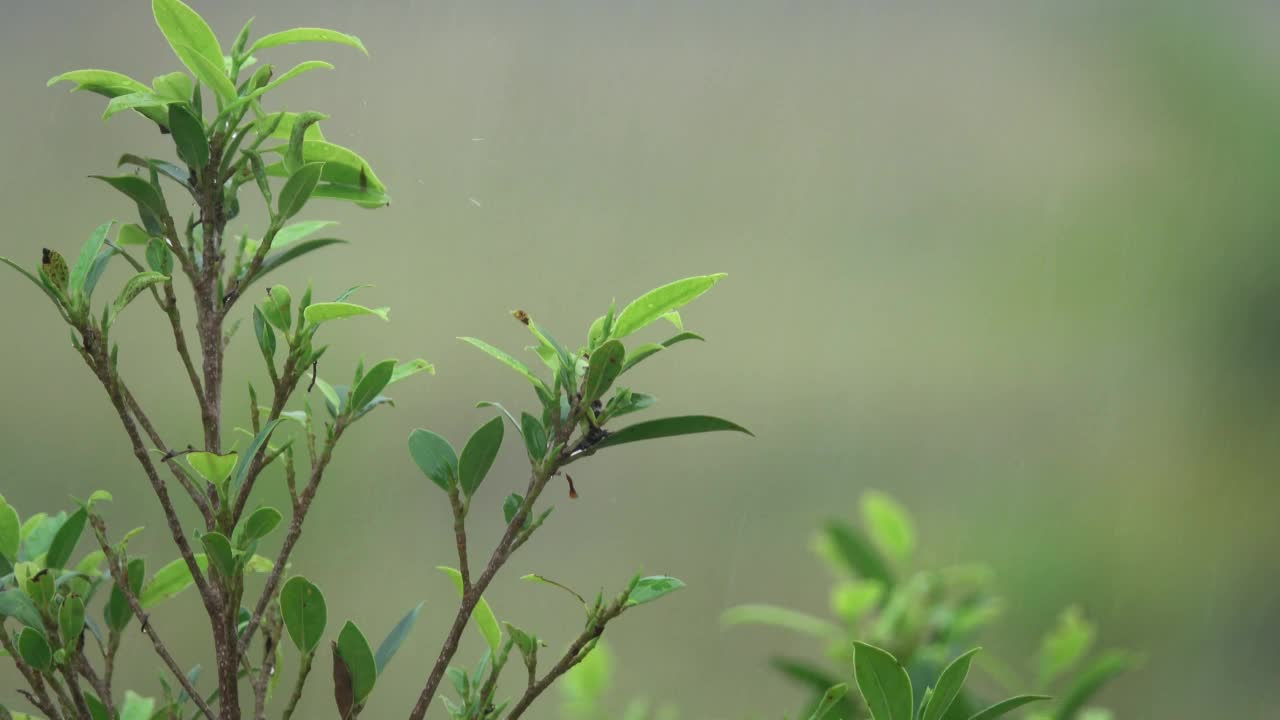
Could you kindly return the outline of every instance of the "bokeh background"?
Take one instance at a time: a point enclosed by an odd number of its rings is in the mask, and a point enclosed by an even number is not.
[[[725,270],[731,276],[684,315],[710,341],[647,362],[633,385],[658,395],[666,412],[713,412],[748,424],[759,437],[712,436],[620,449],[583,463],[577,502],[561,498],[551,523],[489,594],[496,611],[556,642],[568,641],[578,617],[562,597],[514,579],[535,570],[583,588],[617,587],[638,567],[686,578],[690,588],[611,629],[619,664],[617,703],[640,693],[677,703],[689,718],[780,717],[801,695],[765,667],[772,652],[804,653],[811,644],[776,631],[719,629],[722,608],[759,600],[825,613],[827,576],[807,549],[813,527],[831,514],[855,519],[858,495],[870,487],[892,492],[917,515],[925,564],[985,560],[995,569],[1008,612],[987,648],[1024,659],[1061,606],[1078,601],[1101,626],[1103,643],[1147,652],[1146,668],[1108,689],[1104,699],[1125,718],[1276,717],[1280,710],[1280,530],[1276,513],[1280,378],[1280,8],[1269,2],[591,2],[199,2],[195,3],[228,42],[249,14],[262,32],[298,25],[330,26],[361,36],[372,57],[339,47],[282,48],[276,64],[324,56],[339,68],[302,77],[277,94],[274,106],[327,111],[326,135],[363,153],[392,191],[392,207],[374,212],[317,202],[307,214],[335,219],[351,244],[293,265],[275,279],[328,297],[355,283],[373,282],[363,301],[393,306],[392,321],[335,325],[322,373],[342,381],[359,356],[431,359],[440,375],[397,388],[398,407],[362,422],[339,453],[294,562],[327,592],[332,617],[351,617],[378,639],[408,607],[425,598],[423,619],[370,705],[369,717],[402,717],[452,616],[452,587],[430,567],[451,561],[448,511],[405,452],[407,430],[426,425],[459,442],[488,415],[474,401],[533,402],[520,378],[452,338],[473,334],[514,350],[529,340],[507,311],[524,307],[563,337],[577,337],[609,304],[681,276]],[[85,176],[110,170],[121,152],[168,153],[167,141],[134,115],[101,122],[102,98],[44,89],[45,79],[67,69],[104,66],[145,80],[177,67],[144,2],[56,2],[0,4],[0,253],[34,265],[44,245],[71,255],[97,223],[131,214],[120,197]],[[5,271],[0,282],[1,492],[26,515],[99,487],[113,490],[112,528],[151,527],[135,543],[157,564],[171,559],[159,515],[102,392],[68,346],[66,330],[27,282]],[[121,322],[122,368],[175,444],[195,440],[196,416],[158,312],[140,307]],[[155,617],[179,658],[194,660],[205,650],[195,597],[184,596]],[[247,330],[229,353],[229,424],[244,424],[244,381],[266,382]],[[513,449],[482,492],[475,537],[497,537],[500,498],[523,481]],[[157,664],[135,635],[127,678],[154,691]],[[327,679],[318,677],[304,716],[328,717]]]

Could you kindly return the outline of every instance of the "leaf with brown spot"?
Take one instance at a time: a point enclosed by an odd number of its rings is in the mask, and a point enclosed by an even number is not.
[[[331,642],[331,646],[333,662],[333,676],[335,700],[342,720],[346,720],[351,717],[354,706],[354,697],[353,680],[350,670],[341,656],[336,642]]]

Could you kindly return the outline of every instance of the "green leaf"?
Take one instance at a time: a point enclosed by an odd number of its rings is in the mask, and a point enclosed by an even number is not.
[[[676,578],[667,576],[651,576],[639,579],[629,594],[626,604],[628,607],[648,603],[685,587],[685,583]]]
[[[87,520],[87,513],[82,507],[67,518],[55,535],[46,556],[45,567],[53,569],[59,569],[65,567],[79,541]]]
[[[317,198],[341,200],[355,203],[363,208],[374,209],[390,205],[391,198],[384,192],[370,189],[364,190],[354,187],[325,182],[321,182],[313,193],[313,197]]]
[[[90,177],[104,181],[136,202],[144,220],[151,220],[157,225],[163,225],[163,220],[168,214],[167,206],[159,191],[147,181],[135,175],[109,176],[102,176],[94,175]]]
[[[204,169],[210,162],[210,150],[202,121],[197,118],[183,105],[175,103],[169,106],[169,127],[175,143],[178,155],[190,168]]]
[[[420,358],[395,366],[389,385],[395,383],[422,372],[435,375],[434,365]]]
[[[188,453],[186,457],[187,463],[203,478],[208,482],[216,486],[221,486],[230,476],[236,466],[239,453],[233,452],[223,455],[201,451]]]
[[[458,458],[452,447],[446,439],[436,433],[423,429],[416,429],[409,436],[409,452],[415,462],[424,474],[443,490],[447,492],[454,486],[458,472]]]
[[[153,14],[157,25],[178,57],[198,79],[211,88],[226,102],[230,102],[236,95],[235,89],[226,75],[223,65],[223,53],[216,36],[200,15],[179,0],[152,0]]]
[[[359,193],[385,193],[386,187],[374,173],[367,161],[349,148],[324,141],[305,139],[301,143],[302,161],[307,163],[322,162],[326,165],[321,179],[331,186]],[[283,161],[266,166],[266,171],[270,176],[287,176],[288,172],[288,163]],[[264,152],[287,152],[287,147],[274,147]]]
[[[53,656],[51,648],[43,633],[31,627],[24,627],[18,637],[18,648],[21,658],[29,665],[39,670],[48,671],[52,668]]]
[[[153,79],[152,88],[155,94],[178,103],[189,103],[195,91],[194,83],[188,74],[178,71],[159,76]]]
[[[458,462],[458,475],[461,488],[468,498],[474,494],[492,466],[500,449],[504,434],[504,422],[502,417],[496,417],[480,427],[470,438],[464,447]]]
[[[802,612],[776,606],[761,604],[748,604],[730,608],[721,614],[721,624],[725,626],[752,624],[773,626],[783,628],[822,639],[826,639],[839,636],[841,632],[840,628],[827,621]]]
[[[230,106],[233,108],[241,106],[258,98],[303,73],[317,69],[333,69],[334,67],[331,63],[320,61],[305,61],[295,66],[272,81],[240,98]]]
[[[614,672],[612,655],[605,644],[597,644],[591,648],[580,662],[565,673],[561,681],[561,686],[567,700],[566,707],[574,717],[586,718],[595,717],[599,714],[610,686]]]
[[[118,315],[140,294],[148,288],[169,280],[169,276],[161,272],[149,271],[134,275],[125,285],[113,304],[112,309],[112,315]]]
[[[504,498],[503,511],[506,524],[510,524],[518,512],[524,501],[523,496],[517,493],[513,493]],[[525,523],[526,528],[529,524],[532,517],[526,516]]]
[[[625,307],[619,314],[612,329],[611,337],[620,339],[648,325],[674,310],[690,302],[706,292],[726,275],[721,273],[711,275],[691,277],[668,284],[646,293]]]
[[[235,577],[236,564],[233,550],[227,537],[217,532],[210,532],[201,536],[201,541],[206,551],[206,556],[210,558],[215,569],[227,580]]]
[[[549,585],[564,591],[574,597],[585,608],[590,608],[585,598],[577,592],[565,584],[555,581],[541,575],[532,573],[519,577],[523,581]]]
[[[959,695],[967,678],[973,657],[981,648],[974,648],[956,658],[942,671],[937,680],[922,713],[921,720],[942,720],[950,707]]]
[[[265,359],[271,365],[276,349],[276,341],[275,334],[259,306],[253,306],[253,322],[256,339]]]
[[[356,704],[362,704],[374,687],[377,677],[377,665],[372,651],[365,637],[355,624],[348,621],[340,631],[337,643],[337,649],[351,674],[353,690]]]
[[[973,715],[969,720],[993,720],[1004,716],[1016,709],[1033,702],[1049,700],[1049,696],[1037,695],[1019,695],[997,703]]]
[[[338,224],[334,221],[320,220],[318,221],[303,221],[285,226],[278,231],[272,241],[272,249],[276,250],[303,239],[323,229]],[[251,245],[253,251],[257,249],[256,242]]]
[[[481,350],[521,374],[537,388],[550,395],[550,390],[542,380],[538,377],[523,363],[501,350],[481,340],[470,337],[457,338]]]
[[[82,69],[61,74],[49,80],[47,85],[51,87],[59,82],[68,81],[76,84],[72,91],[89,91],[110,98],[141,92],[148,92],[148,87],[142,83],[122,74],[111,71],[95,69]],[[139,108],[138,112],[159,124],[162,128],[167,126],[167,114],[154,108]]]
[[[151,698],[145,698],[138,695],[129,689],[125,694],[124,704],[120,712],[120,720],[150,720],[155,710],[155,700]]]
[[[104,606],[103,613],[104,620],[110,629],[119,631],[125,628],[133,617],[131,609],[123,593],[113,581],[108,603]],[[134,558],[128,562],[126,570],[128,584],[135,597],[140,597],[145,572],[144,561],[140,558]]]
[[[108,233],[115,221],[109,221],[97,227],[83,245],[75,265],[71,271],[68,284],[68,295],[74,298],[81,292],[85,290],[86,282],[104,244]]]
[[[56,294],[39,278],[34,274],[13,261],[9,258],[0,256],[0,263],[4,263],[24,276],[38,288],[56,305],[60,305],[61,302]],[[50,257],[54,256],[51,250]]]
[[[238,493],[246,478],[254,458],[267,442],[280,421],[279,417],[263,425],[259,432],[255,435],[245,453],[239,456],[236,466],[229,485],[229,495],[234,496]]]
[[[184,559],[178,558],[163,567],[142,587],[139,597],[143,609],[150,609],[160,603],[177,595],[194,583],[191,573]],[[259,555],[255,555],[244,561],[244,571],[255,573],[269,573],[273,567],[272,561]],[[206,553],[195,553],[194,558],[197,567],[202,571],[207,570],[209,562]]]
[[[147,111],[168,117],[167,107],[176,101],[157,95],[148,90],[114,97],[108,103],[102,116],[102,120],[107,120],[119,113],[128,110],[135,110],[141,113]]]
[[[243,547],[266,536],[276,528],[282,519],[282,514],[273,507],[263,507],[258,509],[248,517],[243,527],[239,544]]]
[[[317,325],[334,320],[366,315],[372,315],[387,321],[390,308],[370,308],[346,302],[323,302],[310,305],[303,314],[308,322]]]
[[[77,595],[69,595],[64,601],[59,611],[58,619],[59,631],[63,646],[69,648],[75,648],[85,625],[85,607],[83,599]]]
[[[257,128],[259,133],[270,131],[270,137],[287,139],[291,137],[296,123],[309,113],[278,112],[264,116],[258,120]],[[308,140],[325,140],[318,124],[313,122],[306,125],[304,138]]]
[[[847,683],[841,683],[831,687],[825,692],[816,709],[810,717],[810,720],[821,720],[841,702],[847,694],[849,687]]]
[[[915,549],[915,534],[909,514],[900,504],[883,492],[869,491],[862,496],[861,505],[863,520],[872,538],[881,551],[900,563],[909,560]]]
[[[297,243],[289,246],[285,249],[271,254],[266,257],[258,271],[243,287],[247,287],[255,281],[287,263],[311,252],[336,244],[346,244],[347,241],[336,238],[320,238]],[[273,242],[273,247],[277,244]]]
[[[1106,653],[1091,663],[1086,669],[1082,671],[1063,695],[1062,701],[1053,714],[1054,720],[1073,720],[1081,710],[1101,688],[1118,676],[1136,668],[1140,663],[1140,658],[1132,653],[1112,650]]]
[[[887,591],[893,588],[894,582],[892,574],[886,562],[873,545],[855,528],[833,519],[827,523],[825,530],[826,536],[837,556],[853,573],[862,578],[882,583]]]
[[[481,597],[472,613],[471,619],[475,622],[477,628],[484,638],[492,653],[497,653],[501,642],[501,629],[495,615],[486,600]],[[460,597],[464,596],[464,591],[461,573],[456,569],[445,566],[437,566],[437,569],[449,576],[453,581]]]
[[[320,589],[302,576],[295,576],[285,583],[280,594],[280,604],[282,616],[290,637],[300,652],[307,653],[314,652],[323,635],[327,621],[327,610],[324,597]]]
[[[148,265],[152,271],[166,276],[171,275],[173,266],[172,254],[166,240],[154,236],[147,239],[145,255]]]
[[[30,628],[43,629],[43,624],[40,612],[30,597],[20,589],[11,589],[0,592],[0,619],[12,617]]]
[[[608,340],[591,354],[583,391],[583,403],[589,404],[594,402],[606,393],[623,370],[623,365],[626,354],[624,346],[618,340]]]
[[[1078,662],[1092,647],[1096,634],[1096,627],[1083,617],[1081,609],[1077,606],[1070,606],[1061,613],[1055,626],[1043,639],[1039,652],[1039,683],[1042,687],[1047,685]]]
[[[264,36],[253,43],[247,54],[251,55],[260,50],[290,44],[316,42],[341,44],[356,48],[367,56],[368,52],[365,47],[357,37],[332,30],[316,28],[294,28],[289,30],[273,33]]]
[[[305,205],[319,181],[324,165],[318,162],[306,163],[294,173],[289,176],[284,186],[281,190],[278,202],[278,213],[281,219],[287,219],[297,214]]]
[[[857,684],[874,720],[912,720],[913,699],[910,679],[906,670],[891,654],[875,646],[855,641],[855,677]]]
[[[540,462],[547,451],[547,437],[546,432],[540,421],[525,411],[521,413],[520,427],[529,457],[535,462]]]
[[[699,433],[719,431],[734,431],[752,435],[750,431],[737,424],[717,417],[695,415],[663,418],[639,423],[621,429],[612,433],[595,445],[594,448],[603,448],[632,442]]]
[[[367,405],[375,399],[390,382],[398,363],[394,358],[377,363],[366,372],[349,396],[349,409],[357,414]]]
[[[375,661],[378,674],[381,675],[391,660],[395,655],[412,629],[425,603],[419,603],[402,617],[380,644],[375,656]]]
[[[334,696],[341,720],[346,720],[354,716],[356,703],[353,685],[354,681],[352,671],[341,655],[337,642],[331,642],[333,670]]]
[[[19,516],[15,508],[6,501],[3,495],[0,495],[0,555],[4,556],[11,562],[16,562],[20,543],[19,530],[21,525]]]
[[[622,368],[622,372],[627,372],[642,361],[654,354],[663,350],[665,346],[654,343],[649,343],[634,348],[631,354],[627,356]]]

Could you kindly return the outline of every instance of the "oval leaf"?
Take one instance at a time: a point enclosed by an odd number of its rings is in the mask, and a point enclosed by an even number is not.
[[[644,294],[625,307],[618,316],[612,328],[611,337],[622,338],[644,327],[661,318],[668,313],[690,302],[707,291],[726,275],[720,273],[709,275],[686,278],[663,286]]]
[[[905,669],[891,654],[880,648],[860,642],[855,642],[855,679],[874,720],[912,720],[913,699],[910,679]]]
[[[354,698],[357,705],[363,703],[375,685],[377,674],[377,665],[372,651],[365,637],[355,624],[348,621],[340,631],[337,643],[337,650],[350,672]]]
[[[589,404],[594,402],[605,394],[622,371],[626,353],[624,346],[618,340],[610,340],[601,345],[590,357],[585,384],[583,390],[583,403]]]
[[[666,576],[651,576],[639,579],[628,595],[627,606],[635,606],[653,601],[685,587],[685,583],[677,578]]]
[[[303,208],[315,189],[324,166],[323,163],[314,162],[305,164],[289,177],[281,191],[278,202],[278,213],[281,219],[287,219],[297,214]]]
[[[459,459],[458,475],[461,488],[468,497],[474,494],[492,466],[500,449],[504,434],[504,419],[499,415],[482,426],[470,437]]]
[[[280,606],[283,619],[292,640],[300,652],[307,653],[314,652],[324,632],[327,621],[327,610],[324,597],[319,588],[303,577],[295,576],[285,583],[280,593]]]
[[[457,473],[458,460],[455,452],[447,440],[436,433],[423,429],[417,429],[410,434],[408,443],[411,456],[422,472],[438,486],[447,492],[453,487]]]
[[[45,567],[50,568],[64,568],[70,559],[75,547],[79,541],[87,520],[87,513],[83,508],[70,515],[58,530],[53,539],[46,554]]]
[[[18,637],[18,649],[22,659],[28,664],[37,669],[44,671],[50,670],[53,662],[53,654],[49,644],[42,633],[30,627],[24,627]]]
[[[397,366],[397,360],[389,359],[372,366],[349,395],[349,410],[358,414],[368,404],[373,401],[390,382]]]
[[[175,103],[169,106],[169,125],[179,158],[190,167],[198,170],[206,167],[210,160],[210,150],[203,123],[188,110],[185,105]]]

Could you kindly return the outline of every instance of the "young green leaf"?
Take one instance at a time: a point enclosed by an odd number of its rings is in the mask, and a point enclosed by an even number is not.
[[[1053,720],[1074,720],[1077,714],[1102,687],[1119,675],[1134,669],[1140,664],[1140,658],[1129,652],[1114,650],[1106,653],[1094,661],[1078,675],[1072,684],[1063,695],[1062,701],[1052,714]]]
[[[206,85],[214,89],[226,103],[236,96],[235,89],[226,75],[223,65],[223,53],[216,36],[200,15],[179,0],[152,0],[153,14],[157,25],[180,60]]]
[[[1092,647],[1096,634],[1096,629],[1093,624],[1086,620],[1078,606],[1071,606],[1061,613],[1055,627],[1043,638],[1039,653],[1039,683],[1041,687],[1046,686],[1081,659]]]
[[[78,595],[70,595],[64,601],[58,615],[59,634],[64,647],[76,648],[79,637],[85,626],[85,607],[83,599]]]
[[[5,500],[4,496],[0,494],[0,555],[5,557],[12,562],[17,560],[20,538],[19,540],[20,519],[16,509]]]
[[[320,61],[305,61],[295,66],[278,77],[235,101],[229,106],[234,109],[253,101],[292,79],[306,72],[317,69],[333,69],[334,67],[331,63]]]
[[[196,88],[190,76],[185,73],[178,71],[159,76],[152,80],[152,89],[156,95],[171,100],[176,103],[185,103],[189,102]]]
[[[685,587],[685,583],[677,578],[666,576],[651,576],[639,579],[629,594],[626,604],[628,607],[648,603]]]
[[[470,337],[460,337],[459,339],[481,350],[524,376],[529,382],[549,395],[550,391],[546,384],[523,363],[501,350],[481,340]]]
[[[300,212],[314,191],[322,173],[324,163],[312,162],[303,165],[294,173],[289,176],[280,192],[278,203],[278,216],[283,219],[288,219]]]
[[[349,409],[358,414],[366,405],[374,400],[390,382],[398,363],[396,359],[389,359],[376,364],[366,372],[349,396]]]
[[[172,254],[166,241],[157,237],[151,237],[147,239],[145,255],[148,265],[152,271],[166,276],[171,275],[173,266]]]
[[[280,594],[280,602],[281,612],[287,631],[298,650],[303,653],[311,653],[317,647],[324,632],[327,621],[327,610],[324,597],[319,588],[303,577],[295,576],[285,583]]]
[[[381,675],[391,660],[395,655],[412,629],[425,603],[420,603],[406,613],[388,634],[380,644],[375,656],[375,662],[378,674]]]
[[[494,613],[485,599],[481,596],[472,614],[472,619],[488,645],[491,652],[497,653],[501,642],[501,629]],[[449,576],[453,581],[460,597],[464,595],[464,591],[461,573],[456,569],[445,566],[436,566],[438,570]]]
[[[90,273],[103,247],[108,233],[115,221],[109,221],[96,228],[89,238],[83,245],[75,265],[71,270],[67,287],[68,293],[73,298],[84,290]]]
[[[43,633],[31,627],[24,627],[18,636],[18,648],[21,659],[34,668],[43,671],[48,671],[52,668],[53,658],[53,652]]]
[[[136,274],[127,282],[114,302],[112,308],[112,315],[118,315],[140,294],[148,288],[168,280],[169,276],[160,272],[150,271]]]
[[[909,560],[915,548],[915,535],[910,517],[904,508],[889,496],[881,492],[868,491],[861,498],[861,510],[864,522],[872,538],[881,551],[900,563]]]
[[[1021,707],[1034,702],[1049,700],[1049,696],[1037,695],[1019,695],[994,704],[973,715],[969,720],[995,720]]]
[[[607,392],[623,369],[626,352],[622,343],[616,340],[609,340],[591,354],[585,382],[583,389],[583,402],[587,404],[593,403]]]
[[[910,679],[905,668],[891,654],[880,648],[864,643],[855,641],[855,680],[874,720],[913,720],[913,698]]]
[[[319,42],[340,44],[356,48],[367,56],[369,52],[357,37],[332,30],[316,28],[294,28],[289,30],[268,34],[254,42],[246,54],[252,55],[255,51],[289,44]]]
[[[256,306],[253,309],[253,322],[256,339],[265,359],[270,365],[273,360],[276,348],[276,341],[275,334],[260,307]]]
[[[120,712],[120,720],[152,720],[155,710],[155,700],[151,698],[145,698],[138,695],[129,689],[125,694],[125,700]]]
[[[641,296],[625,307],[619,314],[612,329],[611,337],[620,339],[648,325],[674,310],[690,302],[707,291],[726,275],[721,273],[711,275],[691,277],[668,284],[653,290]]]
[[[67,81],[75,84],[72,92],[87,91],[110,98],[141,92],[148,92],[147,86],[140,82],[122,74],[111,71],[95,69],[84,69],[67,72],[54,77],[47,82],[47,86],[51,87],[57,83]],[[154,108],[139,108],[138,112],[152,120],[162,127],[167,127],[167,113]]]
[[[344,188],[358,192],[385,193],[386,187],[375,174],[367,161],[349,148],[324,141],[308,139],[304,137],[301,141],[301,161],[309,163],[322,161],[325,165],[322,180],[331,187]],[[283,176],[289,174],[290,162],[284,161],[267,166],[266,171],[270,176]],[[267,148],[266,152],[276,152],[287,153],[290,147]]]
[[[841,683],[831,687],[826,691],[812,715],[810,716],[810,720],[823,720],[829,712],[841,702],[847,693],[849,688],[847,683]]]
[[[255,457],[267,442],[280,421],[278,418],[264,424],[260,430],[253,438],[244,454],[239,456],[228,487],[230,496],[238,493],[246,478]]]
[[[822,639],[837,637],[841,634],[841,629],[826,620],[801,612],[776,606],[759,604],[750,604],[730,608],[721,614],[721,625],[728,626],[751,624],[766,625],[783,628]]]
[[[237,463],[238,454],[234,452],[223,455],[201,451],[188,453],[186,457],[187,463],[202,477],[208,482],[216,486],[220,486],[229,478]]]
[[[893,588],[894,580],[888,564],[872,544],[855,528],[837,520],[828,521],[825,530],[826,537],[837,557],[844,563],[847,568],[861,578],[881,583],[886,591]]]
[[[640,346],[633,349],[630,355],[626,357],[622,370],[625,373],[641,362],[654,354],[663,350],[665,346],[654,343],[648,343]]]
[[[434,365],[420,358],[397,365],[394,370],[390,381],[388,385],[393,384],[419,373],[424,372],[435,375]]]
[[[336,244],[346,244],[347,241],[336,238],[319,238],[301,242],[288,246],[283,250],[272,253],[265,258],[257,273],[241,284],[242,288],[247,287],[258,279],[263,277],[287,263],[312,252]],[[279,242],[273,242],[273,247],[277,246]]]
[[[309,323],[317,325],[334,320],[366,315],[372,315],[387,321],[390,308],[370,308],[346,302],[323,302],[310,304],[303,315]]]
[[[678,416],[647,421],[626,427],[612,433],[596,444],[594,448],[603,448],[632,442],[700,433],[719,431],[733,431],[753,435],[749,430],[729,421],[711,416]]]
[[[356,704],[362,704],[374,687],[377,677],[377,665],[372,651],[365,637],[355,624],[348,621],[340,631],[337,643],[337,649],[350,672],[352,681],[352,687]]]
[[[423,429],[416,429],[410,434],[408,442],[411,456],[422,472],[438,486],[447,492],[454,486],[458,472],[458,458],[452,447],[446,439],[436,433]]]
[[[135,110],[141,113],[147,111],[168,117],[167,107],[173,103],[171,99],[157,95],[149,91],[144,91],[114,97],[108,103],[102,115],[104,121],[109,119],[115,115],[128,110]]]
[[[82,508],[69,516],[58,530],[53,539],[46,554],[45,567],[59,569],[65,567],[79,541],[87,520],[87,512]]]
[[[185,105],[174,103],[168,107],[170,131],[174,140],[178,156],[190,167],[199,170],[206,167],[210,160],[210,150],[203,123],[188,110]]]
[[[931,694],[921,714],[921,720],[943,720],[947,712],[961,691],[967,678],[973,657],[981,648],[975,648],[954,659],[941,673],[938,678]]]
[[[504,498],[503,509],[505,522],[509,525],[515,517],[524,501],[523,496],[517,493],[513,493]],[[532,519],[530,516],[526,516],[524,524],[527,528]]]
[[[500,449],[504,434],[504,422],[501,416],[494,418],[482,426],[470,437],[461,454],[458,469],[459,483],[464,493],[469,497],[475,493],[492,466]]]

